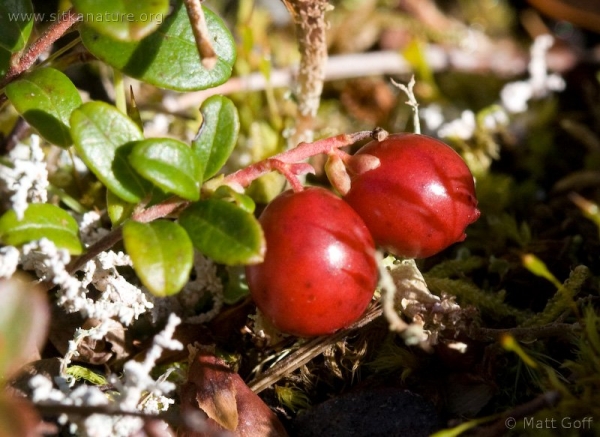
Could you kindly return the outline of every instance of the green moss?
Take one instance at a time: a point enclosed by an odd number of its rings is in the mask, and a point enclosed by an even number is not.
[[[456,296],[458,302],[461,306],[472,305],[477,308],[480,312],[494,319],[499,319],[507,317],[513,317],[519,321],[523,321],[530,317],[528,313],[517,309],[509,305],[504,302],[504,293],[484,291],[468,280],[433,277],[426,273],[425,279],[430,290],[437,294],[444,292]]]
[[[585,266],[578,266],[572,271],[570,276],[558,290],[554,296],[549,300],[543,311],[524,321],[521,326],[526,327],[540,326],[554,322],[565,312],[577,312],[574,299],[579,292],[584,283],[590,276],[590,270]]]

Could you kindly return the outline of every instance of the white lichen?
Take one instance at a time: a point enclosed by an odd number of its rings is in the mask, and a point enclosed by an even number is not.
[[[470,110],[466,110],[461,113],[461,117],[443,125],[437,131],[438,136],[442,138],[456,138],[464,140],[471,139],[477,126],[474,112]]]
[[[52,241],[44,238],[24,245],[21,252],[21,263],[24,270],[32,270],[41,281],[48,281],[59,287],[57,294],[57,304],[63,307],[67,312],[79,312],[86,317],[95,318],[101,321],[112,318],[118,319],[123,325],[128,326],[141,315],[145,313],[153,307],[147,296],[140,288],[126,280],[118,271],[116,267],[131,266],[130,257],[121,252],[106,251],[101,253],[82,268],[83,277],[81,281],[69,274],[66,267],[70,261],[70,255],[66,250],[57,248]],[[98,298],[93,299],[88,296],[88,288],[90,284],[102,293]]]
[[[549,35],[542,35],[536,38],[531,48],[531,58],[528,67],[529,75],[527,79],[507,83],[500,92],[500,104],[493,105],[477,114],[470,110],[464,110],[459,118],[446,122],[442,109],[439,105],[433,104],[421,110],[421,115],[428,129],[435,132],[439,138],[452,138],[467,141],[472,139],[479,132],[496,133],[509,125],[509,114],[517,114],[526,111],[529,107],[530,101],[547,97],[552,93],[564,90],[565,86],[564,78],[557,74],[549,73],[546,60],[548,51],[553,43],[553,38]]]
[[[84,436],[111,437],[127,437],[140,433],[144,423],[144,418],[120,414],[128,412],[142,413],[153,415],[168,410],[169,406],[174,404],[174,399],[166,396],[176,388],[174,384],[166,380],[166,374],[154,381],[150,374],[160,356],[165,349],[182,350],[184,346],[178,341],[173,339],[175,329],[182,319],[172,314],[163,330],[154,337],[153,343],[142,362],[131,360],[125,363],[122,378],[117,378],[114,374],[110,381],[117,391],[108,396],[95,386],[83,385],[74,388],[62,378],[56,378],[59,388],[55,388],[52,382],[47,376],[37,375],[30,380],[29,384],[33,391],[32,402],[42,405],[54,405],[84,407],[89,411],[98,408],[97,414],[63,414],[62,424],[69,422],[71,432]]]
[[[20,253],[18,249],[12,246],[5,246],[0,248],[0,278],[8,279],[13,276],[16,271],[20,261]]]
[[[194,258],[193,270],[194,278],[188,282],[178,295],[167,298],[153,298],[154,308],[152,315],[155,323],[159,322],[172,313],[176,313],[181,315],[186,323],[200,324],[205,323],[213,319],[220,311],[223,305],[223,284],[217,274],[217,266],[212,260],[204,256],[200,253],[196,252]],[[208,311],[198,314],[198,306],[206,300],[208,296],[212,301],[212,306]]]
[[[90,338],[96,340],[100,340],[104,338],[110,330],[113,323],[117,323],[110,319],[108,319],[89,329],[77,328],[73,340],[69,341],[67,351],[61,360],[60,373],[60,377],[65,381],[67,385],[71,386],[77,381],[67,373],[67,369],[73,358],[80,356],[78,351],[80,346],[85,339]]]
[[[83,214],[78,221],[80,237],[83,244],[88,247],[95,243],[103,237],[107,235],[110,231],[102,227],[101,222],[101,216],[97,211],[93,210]]]
[[[554,41],[552,36],[545,34],[537,37],[534,42],[530,50],[531,58],[528,67],[529,76],[526,80],[508,83],[501,91],[500,95],[502,104],[509,113],[520,113],[526,111],[530,100],[547,97],[550,93],[564,90],[565,86],[564,78],[557,74],[549,74],[546,59],[548,50],[552,47]]]
[[[0,164],[0,192],[9,195],[10,206],[15,212],[18,219],[22,219],[27,208],[30,203],[43,203],[47,202],[48,173],[44,153],[40,145],[40,137],[31,134],[29,144],[18,142],[5,158],[6,164]]]
[[[83,270],[84,274],[81,284],[83,289],[87,290],[87,286],[91,284],[102,294],[94,301],[86,298],[86,304],[78,311],[84,311],[87,316],[100,319],[117,318],[123,325],[128,326],[141,315],[153,308],[153,304],[148,299],[147,294],[143,292],[141,288],[133,284],[121,275],[117,267],[132,266],[130,257],[122,252],[106,251],[100,253],[95,259],[87,263]]]
[[[436,103],[429,104],[431,105],[421,107],[420,112],[420,117],[425,123],[426,128],[430,131],[436,131],[444,122],[444,117],[442,109],[440,105]]]
[[[181,319],[177,315],[171,314],[165,327],[161,332],[154,337],[152,346],[147,352],[142,362],[131,360],[126,363],[123,368],[123,378],[119,379],[113,378],[111,382],[116,386],[121,396],[119,402],[120,408],[124,411],[135,411],[145,391],[159,398],[175,389],[175,385],[164,378],[160,378],[156,381],[150,376],[150,372],[155,365],[156,361],[165,349],[174,350],[183,350],[183,343],[173,339],[173,335],[177,326],[181,323]]]

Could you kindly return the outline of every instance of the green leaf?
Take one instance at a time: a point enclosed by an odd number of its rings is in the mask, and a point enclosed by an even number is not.
[[[192,204],[180,215],[179,222],[188,233],[195,247],[201,252],[217,262],[229,265],[259,263],[263,261],[265,250],[265,242],[262,228],[254,216],[232,203],[217,199],[209,199]]]
[[[121,41],[137,41],[149,35],[157,29],[167,15],[169,7],[169,0],[149,0],[145,1],[125,0],[72,0],[73,5],[82,16],[85,24],[101,34]]]
[[[223,300],[225,304],[232,305],[249,295],[249,290],[245,274],[245,268],[242,266],[227,266],[226,270],[227,274],[227,281],[223,291]]]
[[[4,244],[16,246],[44,238],[51,240],[57,247],[68,250],[71,254],[76,255],[82,253],[82,245],[79,238],[77,223],[66,211],[57,206],[50,204],[35,203],[29,205],[25,211],[23,219],[19,220],[14,210],[10,210],[0,217],[0,238]]]
[[[113,226],[115,227],[121,224],[126,220],[131,217],[135,208],[136,204],[127,202],[117,196],[109,190],[107,190],[106,200],[107,208],[107,212]]]
[[[196,159],[191,148],[178,140],[166,138],[154,138],[136,142],[130,155],[129,160],[134,169],[146,179],[167,192],[173,193],[185,199],[194,201],[199,199],[200,191],[200,185],[196,179]]]
[[[141,223],[133,221],[127,221],[123,227],[123,239],[126,251],[131,257],[135,271],[142,282],[153,295],[160,296],[168,296],[178,293],[188,281],[193,264],[193,246],[185,230],[177,224],[167,220],[157,220],[150,223]]]
[[[142,133],[135,123],[113,106],[103,102],[87,102],[73,112],[70,120],[71,126],[71,134],[77,151],[81,158],[101,182],[110,190],[119,197],[128,202],[135,203],[139,202],[150,189],[150,184],[138,175],[131,166],[128,160],[134,141],[143,139]]]
[[[27,0],[3,0],[0,4],[0,47],[5,49],[13,53],[23,49],[27,42],[31,33],[34,24],[33,7],[31,1]]]
[[[38,352],[37,348],[42,346],[46,338],[47,331],[50,314],[45,294],[28,280],[28,278],[14,275],[10,280],[0,279],[0,346],[0,383],[7,379],[31,359],[32,355]]]
[[[128,219],[131,217],[137,206],[137,204],[128,202],[120,198],[109,190],[106,190],[106,206],[107,212],[112,224],[113,228],[124,223]],[[145,206],[150,207],[161,203],[171,197],[173,195],[163,192],[160,188],[153,186],[146,195],[144,202],[148,199],[150,199]]]
[[[94,56],[132,77],[159,87],[183,91],[206,89],[222,84],[230,77],[235,57],[235,42],[224,22],[210,10],[204,9],[209,34],[218,59],[214,68],[208,70],[201,64],[197,48],[185,7],[179,0],[176,5],[172,14],[162,24],[158,30],[139,42],[122,42],[106,37],[87,27],[81,28],[81,36],[84,45]]]
[[[220,185],[217,189],[212,195],[211,197],[217,199],[221,199],[233,202],[246,211],[250,213],[254,213],[256,205],[252,197],[242,193],[239,193],[229,186],[225,185]]]
[[[48,194],[54,199],[61,202],[70,210],[76,213],[81,214],[87,213],[89,209],[82,204],[76,199],[68,193],[63,189],[56,186],[50,183],[47,188]]]
[[[206,180],[213,176],[218,172],[228,159],[236,144],[240,125],[238,113],[236,108],[232,101],[225,97],[216,95],[209,98],[203,102],[200,109],[203,119],[200,129],[196,137],[192,143],[192,147],[196,154],[200,165],[198,179],[202,181]]]
[[[68,147],[72,142],[69,127],[69,120],[73,110],[79,107],[82,103],[78,90],[67,76],[58,70],[51,68],[46,68],[37,70],[6,86],[6,95],[19,113],[48,141],[62,147]]]

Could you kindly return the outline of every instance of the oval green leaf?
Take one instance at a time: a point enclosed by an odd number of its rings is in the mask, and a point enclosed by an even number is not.
[[[132,0],[73,0],[72,2],[78,13],[80,13],[85,24],[101,34],[114,39],[124,41],[138,41],[156,31],[167,15],[169,7],[169,0],[136,1]]]
[[[29,38],[34,24],[33,7],[30,0],[3,0],[0,4],[0,46],[6,50],[13,53],[18,51],[24,48]]]
[[[70,120],[72,136],[75,148],[82,159],[99,180],[110,190],[119,197],[128,202],[135,203],[139,202],[150,189],[150,184],[138,175],[131,166],[128,160],[128,156],[133,146],[132,142],[143,139],[142,132],[134,122],[114,107],[104,102],[87,102],[73,112]]]
[[[132,260],[134,269],[140,280],[152,294],[162,297],[178,293],[188,281],[193,264],[193,246],[185,230],[176,223],[165,220],[157,220],[150,223],[141,223],[133,221],[126,222],[123,227],[123,240],[125,248]]]
[[[179,222],[186,230],[196,248],[201,252],[217,262],[229,265],[246,264],[253,264],[263,262],[265,250],[265,240],[261,226],[254,216],[232,203],[217,199],[209,199],[192,204],[180,215]]]
[[[25,211],[23,219],[19,220],[14,210],[10,210],[0,217],[0,238],[4,244],[17,246],[44,238],[51,240],[58,248],[67,249],[73,256],[82,253],[82,245],[79,238],[78,226],[76,222],[66,211],[59,207],[51,204],[36,203],[29,205]]]
[[[223,96],[210,96],[204,101],[200,108],[203,119],[202,124],[196,137],[192,143],[192,148],[198,158],[199,165],[198,176],[199,181],[207,180],[218,172],[230,156],[237,141],[240,124],[237,109],[231,100]]]
[[[28,123],[38,130],[43,137],[50,142],[62,147],[68,147],[72,142],[69,127],[69,120],[72,112],[83,103],[76,87],[66,75],[54,68],[44,68],[35,71],[7,85],[6,90],[6,95],[19,113],[23,116]]]
[[[196,158],[191,148],[178,140],[166,138],[154,138],[140,141],[135,143],[132,152],[129,156],[129,160],[134,169],[142,176],[166,192],[173,193],[185,199],[194,201],[199,199],[200,191],[200,185],[196,179]]]
[[[157,31],[138,42],[122,42],[102,35],[86,26],[80,30],[83,43],[94,56],[132,77],[159,87],[182,91],[187,91],[211,88],[224,83],[231,75],[233,65],[236,56],[234,40],[223,21],[211,11],[204,8],[209,33],[218,59],[213,69],[206,69],[201,63],[196,44],[186,10],[181,1],[178,0],[173,12],[162,24]]]

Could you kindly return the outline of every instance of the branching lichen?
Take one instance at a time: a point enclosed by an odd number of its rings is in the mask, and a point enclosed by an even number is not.
[[[176,316],[172,314],[163,330],[154,337],[152,345],[147,352],[143,361],[139,362],[133,359],[124,363],[122,379],[113,374],[109,381],[115,389],[110,396],[104,393],[97,386],[80,385],[74,389],[61,378],[56,379],[60,389],[56,389],[49,378],[40,374],[31,378],[30,385],[33,391],[32,400],[43,411],[58,406],[88,408],[86,416],[74,412],[73,416],[66,413],[61,420],[64,423],[69,422],[71,432],[76,432],[84,436],[128,437],[140,432],[145,422],[140,415],[123,415],[118,413],[134,412],[154,415],[167,410],[175,401],[166,395],[175,389],[175,385],[167,381],[165,376],[154,380],[149,373],[164,350],[181,350],[184,346],[178,341],[173,339],[175,328],[182,321]]]

